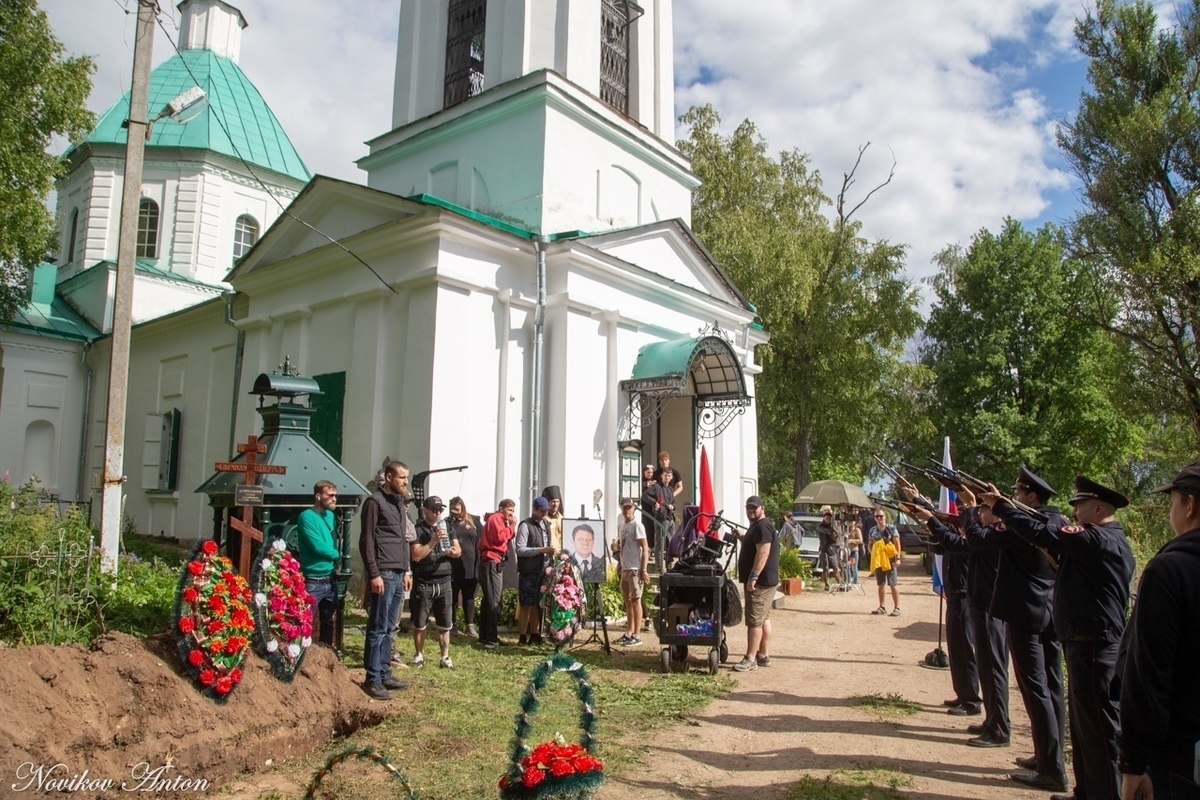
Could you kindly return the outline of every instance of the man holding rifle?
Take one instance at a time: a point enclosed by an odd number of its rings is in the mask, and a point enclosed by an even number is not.
[[[1114,511],[1129,504],[1124,495],[1078,474],[1071,503],[1078,525],[1050,526],[1013,507],[1003,498],[993,494],[995,513],[1019,536],[1054,555],[1060,561],[1052,603],[1054,625],[1065,651],[1070,703],[1070,721],[1076,796],[1090,800],[1118,800],[1120,788],[1116,759],[1117,712],[1111,691],[1135,562],[1120,523],[1114,519]]]
[[[977,539],[979,548],[999,550],[1000,557],[995,588],[990,609],[993,616],[1007,623],[1008,643],[1018,684],[1031,725],[1035,751],[1034,759],[1018,761],[1021,765],[1034,769],[1034,773],[1012,773],[1012,780],[1043,790],[1065,792],[1067,788],[1063,750],[1066,720],[1061,661],[1062,653],[1050,615],[1050,601],[1056,573],[1045,553],[1011,531],[988,528]],[[1055,507],[1046,504],[1056,491],[1039,476],[1022,465],[1014,486],[1014,500],[1028,507],[1053,526],[1064,527],[1070,523]],[[994,509],[1003,496],[990,484],[979,500]],[[1015,504],[1005,498],[1010,507]]]

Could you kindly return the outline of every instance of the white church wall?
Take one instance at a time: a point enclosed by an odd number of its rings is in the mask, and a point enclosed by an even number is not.
[[[14,484],[23,483],[36,474],[44,490],[65,500],[76,500],[80,457],[80,435],[87,378],[80,343],[6,330],[0,334],[0,474],[7,473]]]
[[[677,240],[664,235],[631,240],[627,243],[604,247],[603,252],[653,271],[662,277],[688,287],[706,292],[711,291],[711,287],[697,275],[690,260],[679,250]]]

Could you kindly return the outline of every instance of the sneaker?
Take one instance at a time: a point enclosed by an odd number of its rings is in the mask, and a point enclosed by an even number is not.
[[[627,642],[627,646],[639,646],[643,645],[643,641],[637,636],[629,637]]]
[[[446,669],[454,669],[454,665],[449,655],[442,657],[440,661],[440,667]]]
[[[466,630],[466,634],[470,637],[474,638],[478,638],[478,632],[477,627],[473,624],[468,624]]]
[[[756,660],[757,666],[766,668],[771,666],[771,658],[767,655],[760,655],[756,656]]]
[[[393,677],[390,677],[383,680],[382,684],[385,689],[392,690],[405,690],[409,688],[410,684],[408,681],[400,680]]]
[[[627,633],[618,638],[614,643],[621,646],[629,646],[631,638]]]
[[[756,659],[745,657],[731,668],[737,672],[746,672],[755,670],[758,666]]]
[[[388,690],[380,683],[371,683],[363,685],[364,692],[374,699],[384,701],[391,700],[392,696]]]
[[[418,653],[412,658],[412,663],[414,667],[423,667],[425,662],[424,658],[423,653]]]
[[[875,610],[870,613],[873,615],[884,615],[887,613],[885,608],[882,605]]]
[[[900,609],[898,607],[894,608],[890,614],[890,616],[895,617],[897,617],[901,615]]]
[[[492,651],[496,650],[498,646],[498,642],[484,642],[480,645],[486,650]]]

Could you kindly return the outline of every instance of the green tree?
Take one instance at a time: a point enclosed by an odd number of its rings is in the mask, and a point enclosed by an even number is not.
[[[941,270],[931,281],[935,296],[921,346],[921,360],[935,375],[929,413],[939,434],[950,435],[956,466],[1000,484],[1015,476],[1019,464],[1028,464],[1061,491],[1072,485],[1076,471],[1110,481],[1137,448],[1138,429],[1126,419],[1119,404],[1122,358],[1120,345],[1103,331],[1074,317],[1069,310],[1094,292],[1089,271],[1063,254],[1061,232],[1051,224],[1031,233],[1009,218],[998,235],[982,229],[966,249],[951,246],[936,257]],[[940,457],[942,443],[925,442],[926,451]]]
[[[1089,59],[1089,85],[1082,93],[1077,118],[1059,127],[1058,140],[1082,182],[1084,207],[1071,224],[1071,252],[1093,272],[1094,291],[1079,300],[1079,309],[1092,321],[1130,344],[1135,357],[1129,376],[1163,412],[1183,414],[1190,420],[1194,445],[1200,441],[1200,211],[1196,192],[1200,178],[1200,76],[1200,0],[1179,7],[1180,20],[1174,29],[1160,30],[1152,3],[1101,0],[1077,22],[1075,31],[1081,52]]]
[[[31,271],[54,248],[55,232],[54,218],[44,205],[56,178],[62,174],[65,160],[46,151],[55,135],[75,139],[89,131],[94,118],[84,105],[91,88],[92,60],[86,57],[64,58],[62,46],[54,36],[45,13],[40,10],[35,0],[5,0],[0,3],[0,117],[0,312],[0,321],[9,321],[23,302]]]
[[[745,120],[728,137],[719,133],[720,117],[711,106],[693,107],[680,120],[689,128],[689,137],[678,144],[703,182],[693,195],[693,228],[755,307],[772,341],[757,351],[764,370],[756,381],[760,450],[760,480],[765,497],[786,505],[811,477],[861,478],[868,471],[871,453],[898,427],[912,420],[910,382],[918,370],[902,361],[903,345],[919,325],[914,288],[902,277],[904,248],[887,242],[867,242],[853,216],[874,190],[851,208],[846,197],[854,182],[854,169],[844,176],[841,194],[833,202],[823,193],[820,174],[810,169],[808,156],[792,149],[773,159],[752,121]]]

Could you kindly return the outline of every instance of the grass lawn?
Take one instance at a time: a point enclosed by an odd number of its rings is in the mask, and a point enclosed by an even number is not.
[[[426,643],[426,666],[395,671],[397,677],[412,681],[410,690],[395,692],[392,702],[402,713],[377,727],[362,730],[330,749],[369,745],[386,754],[394,765],[406,772],[415,787],[429,798],[497,797],[496,782],[506,768],[515,714],[533,665],[552,652],[550,648],[512,646],[489,653],[475,646],[472,639],[455,636],[450,650],[456,670],[440,669],[436,642]],[[619,773],[637,761],[651,731],[674,724],[735,686],[731,677],[702,673],[660,675],[658,648],[648,646],[606,656],[595,644],[571,653],[587,667],[595,692],[600,756],[609,775]],[[533,721],[532,745],[560,734],[569,742],[578,740],[580,712],[573,679],[559,673],[539,695],[541,705]],[[357,797],[369,800],[397,797],[397,785],[388,783],[380,767],[360,762],[339,767],[323,787],[329,797]],[[346,666],[361,668],[362,616],[347,620]],[[408,662],[412,652],[411,635],[401,635],[402,649]],[[314,773],[322,761],[311,758]]]

